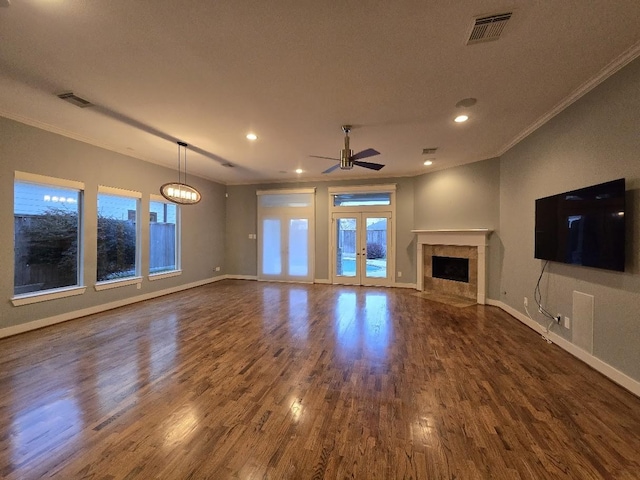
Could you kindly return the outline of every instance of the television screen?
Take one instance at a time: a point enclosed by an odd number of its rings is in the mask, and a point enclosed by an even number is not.
[[[548,197],[537,199],[535,203],[535,258],[577,265],[620,271],[624,271],[625,259],[625,178],[608,182]]]

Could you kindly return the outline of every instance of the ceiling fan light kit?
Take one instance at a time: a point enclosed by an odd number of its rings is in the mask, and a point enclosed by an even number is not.
[[[355,154],[353,152],[350,148],[349,139],[349,134],[351,130],[351,125],[343,125],[342,130],[345,135],[344,147],[340,152],[340,158],[327,157],[312,155],[309,157],[333,160],[339,162],[321,173],[327,174],[339,168],[343,170],[348,170],[352,169],[354,165],[369,169],[378,171],[385,166],[382,164],[361,161],[361,159],[378,155],[381,153],[372,148],[365,149]]]

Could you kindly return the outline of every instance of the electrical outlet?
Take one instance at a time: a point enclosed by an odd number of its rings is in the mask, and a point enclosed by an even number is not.
[[[402,276],[402,272],[400,271],[398,271],[397,276],[399,278],[403,277]]]
[[[216,266],[215,269],[216,273],[217,272],[221,270],[221,267],[220,266]]]
[[[528,307],[528,298],[526,297],[524,297],[524,306],[527,307]]]
[[[564,319],[564,326],[566,329],[570,329],[571,327],[571,319],[569,317],[565,316]]]
[[[559,324],[561,323],[562,316],[559,312],[557,315],[556,313],[555,320],[558,325]]]

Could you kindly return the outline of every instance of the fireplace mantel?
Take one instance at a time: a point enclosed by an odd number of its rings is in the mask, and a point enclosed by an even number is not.
[[[442,229],[440,230],[411,230],[418,236],[418,244],[441,245],[488,246],[488,238],[492,231],[488,229]]]
[[[417,270],[417,290],[423,291],[424,278],[423,245],[445,245],[472,246],[478,248],[478,276],[477,299],[478,303],[485,304],[486,292],[486,278],[487,274],[486,261],[488,246],[488,238],[494,230],[486,229],[443,229],[439,230],[411,230],[417,237],[416,254]]]

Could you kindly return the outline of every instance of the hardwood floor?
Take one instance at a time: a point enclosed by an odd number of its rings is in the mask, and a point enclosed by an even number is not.
[[[456,308],[417,297],[412,290],[226,281],[0,340],[0,477],[11,479],[57,478],[62,479],[258,479],[346,479],[640,479],[640,400],[496,308],[479,306]]]

